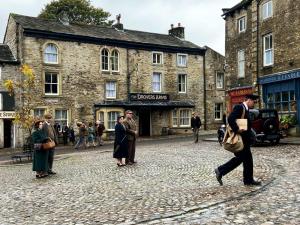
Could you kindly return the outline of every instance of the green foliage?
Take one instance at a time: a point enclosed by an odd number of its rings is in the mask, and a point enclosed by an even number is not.
[[[280,119],[280,123],[286,125],[292,126],[297,124],[297,119],[295,115],[283,115]]]
[[[101,8],[97,8],[91,5],[90,0],[57,0],[47,4],[38,17],[46,19],[53,19],[58,20],[66,15],[68,18],[70,23],[96,25],[111,26],[114,20],[108,20],[110,13],[105,11]]]

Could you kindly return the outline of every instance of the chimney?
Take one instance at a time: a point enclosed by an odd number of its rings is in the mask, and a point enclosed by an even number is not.
[[[181,23],[178,23],[178,27],[174,27],[173,23],[172,25],[171,23],[171,29],[169,31],[169,35],[171,35],[177,37],[181,39],[184,39],[185,38],[184,31],[184,27],[181,26]]]
[[[120,24],[121,14],[120,14],[116,16],[117,23],[111,26],[119,30],[123,30],[124,28],[123,29],[123,25],[121,22]]]

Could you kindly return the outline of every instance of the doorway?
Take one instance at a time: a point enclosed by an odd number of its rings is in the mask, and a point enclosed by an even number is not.
[[[139,136],[150,136],[150,119],[151,113],[150,109],[141,109],[139,112]]]
[[[8,120],[4,119],[4,148],[10,148],[11,146],[12,134],[11,129],[12,131],[12,120]]]

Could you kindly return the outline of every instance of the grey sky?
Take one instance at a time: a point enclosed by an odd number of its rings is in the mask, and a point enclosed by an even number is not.
[[[225,32],[225,23],[221,16],[222,13],[221,8],[229,8],[241,1],[239,0],[90,0],[95,7],[100,7],[112,14],[111,19],[114,19],[117,14],[121,13],[121,21],[126,29],[140,30],[143,31],[167,34],[171,24],[177,25],[179,21],[185,28],[185,39],[194,43],[200,46],[206,45],[223,54],[224,54]],[[0,41],[2,42],[6,27],[8,17],[10,12],[30,16],[37,16],[46,3],[52,2],[50,0],[0,0]]]

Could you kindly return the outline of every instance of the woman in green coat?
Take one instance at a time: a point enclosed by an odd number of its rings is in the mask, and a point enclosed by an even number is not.
[[[32,139],[34,144],[33,163],[33,171],[36,171],[36,178],[42,178],[48,176],[48,151],[42,150],[42,144],[43,142],[44,144],[47,139],[47,138],[44,132],[42,131],[43,121],[37,121],[34,126],[35,130],[32,134]]]

